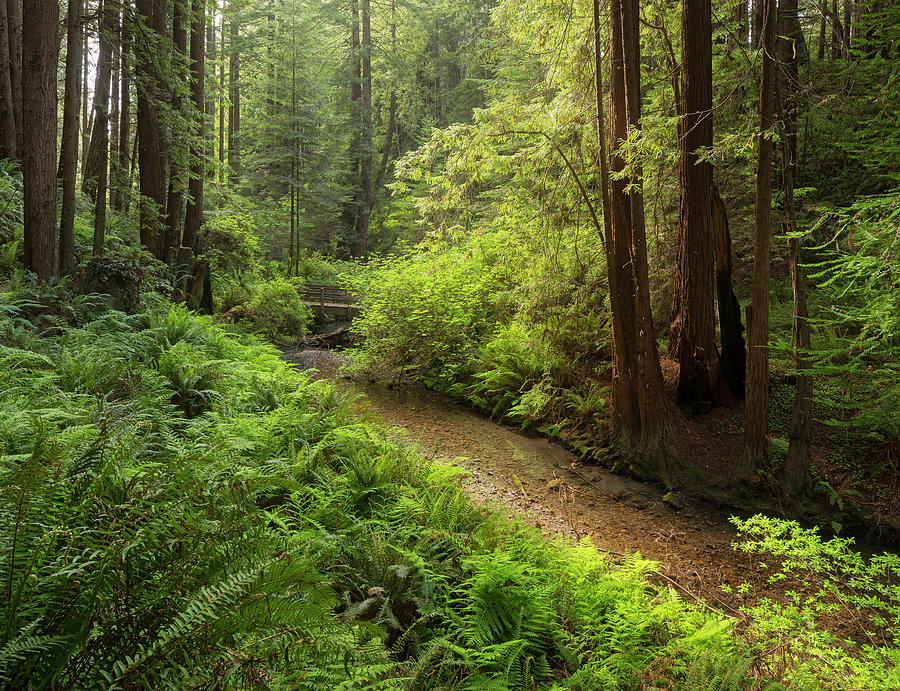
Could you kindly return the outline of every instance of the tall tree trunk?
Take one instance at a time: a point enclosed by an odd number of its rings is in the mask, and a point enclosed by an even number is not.
[[[370,215],[372,206],[372,83],[371,54],[372,50],[371,31],[370,0],[361,0],[362,35],[361,50],[362,79],[361,86],[361,101],[362,105],[361,122],[361,139],[362,147],[360,163],[360,177],[361,199],[356,253],[356,257],[365,257],[367,253]]]
[[[110,103],[109,164],[109,202],[110,208],[118,208],[119,182],[121,176],[119,169],[119,150],[120,102],[121,43],[121,34],[119,13],[116,9],[116,24],[114,32],[115,39],[113,46]]]
[[[764,28],[763,26],[764,20],[764,15],[766,4],[769,0],[753,0],[753,40],[752,44],[755,49],[759,49],[762,45]]]
[[[23,93],[22,70],[21,35],[22,28],[21,17],[20,0],[6,0],[7,6],[8,32],[8,42],[10,57],[10,74],[13,98],[13,108],[15,117],[17,138],[17,150],[20,158],[24,150],[23,127]]]
[[[225,136],[226,136],[225,113],[225,106],[226,100],[225,96],[226,48],[225,13],[223,8],[220,22],[221,46],[219,57],[219,169],[220,205],[224,199],[223,191],[225,179],[226,147]]]
[[[60,222],[59,251],[59,270],[62,276],[68,275],[74,270],[74,227],[76,180],[78,160],[78,134],[81,91],[82,43],[81,15],[82,11],[82,0],[69,0],[67,15],[67,41],[61,161],[60,166],[63,192]]]
[[[851,34],[852,12],[853,3],[852,0],[844,0],[843,5],[843,27],[842,36],[843,40],[842,51],[844,58],[849,59],[850,55],[851,41]]]
[[[216,135],[215,120],[216,110],[215,93],[216,67],[218,63],[216,36],[216,1],[207,13],[207,22],[205,48],[206,55],[204,60],[208,72],[204,79],[212,84],[212,88],[205,89],[205,96],[206,102],[205,107],[207,128],[207,142],[205,152],[205,160],[209,162],[205,167],[206,176],[208,180],[213,180],[216,175],[216,166],[212,163],[215,159],[215,139]]]
[[[674,287],[673,321],[669,339],[669,356],[680,364],[676,401],[690,412],[704,411],[711,406],[717,375],[717,359],[715,341],[714,268],[715,254],[711,223],[711,203],[712,167],[707,161],[700,162],[698,150],[711,148],[713,143],[712,90],[712,37],[711,0],[682,0],[682,52],[679,127],[679,225]]]
[[[162,252],[167,193],[166,183],[167,151],[157,104],[168,90],[155,66],[154,53],[166,31],[166,0],[136,0],[137,10],[144,18],[149,33],[156,34],[154,42],[135,42],[138,103],[137,119],[139,179],[141,199],[140,229],[141,243],[159,258],[164,258]]]
[[[838,0],[832,0],[831,9],[832,30],[831,33],[831,56],[833,60],[840,59],[842,52],[842,29],[840,25]]]
[[[168,261],[172,252],[177,250],[182,244],[182,231],[184,223],[184,200],[186,189],[186,160],[189,149],[185,144],[183,133],[172,138],[171,157],[166,208],[166,228],[161,256]],[[173,112],[186,120],[187,112],[182,95],[182,86],[187,79],[188,41],[187,23],[190,10],[190,0],[173,0],[173,24],[172,37],[176,54],[174,64],[176,77],[171,102]]]
[[[106,228],[109,159],[109,112],[112,65],[112,44],[111,37],[117,18],[117,13],[112,4],[112,0],[103,0],[101,11],[100,38],[97,87],[95,95],[95,127],[92,139],[92,148],[96,146],[97,171],[93,244],[93,256],[102,256],[104,247]]]
[[[57,0],[23,0],[23,83],[30,87],[24,92],[23,109],[23,138],[28,144],[23,157],[24,203],[24,256],[26,269],[32,271],[42,280],[47,280],[56,275],[58,268],[57,254],[56,197],[57,90],[59,6]]]
[[[380,190],[385,179],[393,143],[396,127],[397,101],[395,83],[395,77],[392,76],[389,106],[389,116],[381,160],[374,188],[376,193]],[[391,0],[391,50],[392,58],[396,59],[396,0]]]
[[[115,182],[117,191],[113,207],[119,210],[128,210],[131,191],[130,159],[131,141],[131,96],[130,67],[128,59],[128,53],[131,41],[131,32],[126,15],[123,13],[122,19],[120,52],[121,56],[121,82],[119,92],[120,97],[119,122],[118,164],[116,168],[117,176]]]
[[[89,36],[88,21],[85,16],[82,21],[83,68],[82,70],[83,88],[82,92],[81,143],[81,171],[83,176],[86,168],[86,164],[90,141],[91,125],[91,115],[92,111],[89,104],[90,97],[89,90]],[[90,5],[85,5],[86,10]]]
[[[204,154],[206,143],[205,118],[204,114],[206,105],[205,90],[205,25],[204,0],[193,0],[193,14],[191,26],[191,40],[190,49],[192,94],[197,117],[196,146],[192,147],[191,158],[191,173],[189,185],[189,198],[186,215],[183,246],[191,248],[196,256],[198,249],[199,232],[203,222],[203,199],[205,175]]]
[[[0,0],[0,158],[18,159],[16,125],[13,94],[11,62],[9,58],[9,42],[7,8],[6,4]]]
[[[774,123],[776,7],[775,0],[765,0],[765,13],[763,25],[763,44],[759,111],[760,115],[756,188],[754,262],[752,297],[752,318],[748,320],[747,394],[746,401],[744,447],[745,464],[748,471],[756,471],[768,457],[769,447],[767,436],[768,425],[769,377],[769,296],[771,229],[771,184],[773,153],[771,131]]]
[[[817,58],[818,62],[824,62],[825,58],[826,50],[827,11],[825,6],[826,0],[819,0],[822,2],[821,11],[821,16],[819,24],[819,36]]]
[[[626,172],[624,177],[611,185],[610,204],[612,209],[610,255],[613,259],[610,271],[610,300],[613,313],[615,365],[614,402],[616,428],[623,446],[640,472],[668,481],[664,450],[669,433],[668,416],[650,308],[648,268],[642,192],[642,171],[638,162],[626,169],[621,149],[630,129],[640,129],[640,50],[637,1],[633,0],[612,0],[610,9],[611,57],[610,68],[611,122],[611,169]]]
[[[230,100],[228,135],[228,161],[232,176],[232,182],[234,183],[241,177],[240,124],[240,60],[238,46],[238,40],[239,34],[236,14],[238,10],[238,0],[232,0],[230,7],[231,11],[230,26],[230,48],[229,90]]]
[[[792,417],[788,437],[788,450],[781,473],[782,488],[791,497],[805,493],[810,487],[809,461],[810,457],[812,377],[807,373],[808,366],[806,358],[810,345],[810,329],[808,321],[807,290],[800,259],[800,246],[795,218],[794,183],[797,159],[797,98],[799,91],[799,79],[797,37],[802,35],[799,21],[797,0],[783,0],[779,15],[778,44],[777,52],[781,77],[778,86],[781,129],[781,149],[785,231],[789,239],[791,276],[794,301],[793,332],[795,365],[798,371]]]

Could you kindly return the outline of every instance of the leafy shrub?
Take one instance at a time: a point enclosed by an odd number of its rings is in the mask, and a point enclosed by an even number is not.
[[[494,295],[501,288],[498,280],[477,260],[457,252],[408,258],[399,262],[394,260],[370,271],[361,287],[363,312],[353,326],[365,338],[359,367],[388,372],[399,378],[419,377],[437,388],[447,388],[464,371],[475,352],[479,341],[491,328],[495,316]]]
[[[294,342],[306,334],[313,319],[312,311],[303,303],[295,283],[285,279],[274,279],[254,286],[252,295],[246,306],[245,316],[249,319],[255,329],[273,341],[281,343]]]

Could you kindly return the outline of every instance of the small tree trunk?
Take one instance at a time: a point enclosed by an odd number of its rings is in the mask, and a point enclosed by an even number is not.
[[[161,257],[168,260],[172,251],[178,249],[182,243],[182,232],[184,220],[184,199],[186,188],[186,158],[189,150],[182,135],[173,137],[171,148],[170,176],[168,182],[166,228]],[[173,112],[178,114],[183,118],[188,117],[181,93],[181,86],[187,78],[187,24],[190,7],[190,0],[173,0],[173,44],[177,54],[174,63],[176,72],[176,76],[171,105]]]
[[[381,162],[378,171],[374,188],[376,194],[381,188],[385,178],[392,148],[396,127],[397,100],[394,82],[395,77],[392,76],[389,107],[389,117],[382,153]],[[396,0],[391,0],[391,32],[392,56],[396,56]]]
[[[59,253],[59,269],[61,275],[68,275],[74,270],[74,228],[76,179],[78,159],[78,138],[80,101],[81,95],[82,39],[81,22],[82,0],[70,0],[67,13],[67,41],[62,142],[60,165],[63,192],[60,222]]]
[[[771,228],[771,183],[773,152],[771,133],[774,122],[776,7],[775,0],[765,0],[765,14],[763,24],[763,43],[760,97],[760,116],[756,189],[754,268],[752,294],[752,321],[748,322],[747,395],[745,416],[744,455],[747,470],[755,472],[768,457],[769,449],[767,435],[768,425],[769,377],[769,295]]]
[[[130,67],[128,59],[131,31],[125,14],[122,19],[120,54],[121,52],[121,83],[119,91],[120,99],[118,137],[118,161],[115,182],[116,190],[115,203],[110,205],[119,210],[128,210],[131,191],[130,159],[131,141],[131,96]]]
[[[225,76],[226,68],[225,59],[226,55],[225,26],[225,14],[223,10],[220,23],[221,43],[221,47],[219,57],[219,168],[220,206],[224,198],[223,194],[225,178],[226,148],[225,138],[226,134],[225,115]]]
[[[842,29],[840,25],[838,0],[832,0],[831,7],[832,33],[831,31],[831,58],[834,60],[840,59],[842,52]]]
[[[852,12],[853,3],[852,0],[844,0],[843,5],[843,30],[842,34],[843,40],[843,50],[842,50],[844,58],[849,59],[850,55],[851,41],[851,34]]]
[[[230,102],[228,134],[228,161],[232,176],[232,184],[236,183],[241,174],[240,127],[240,60],[238,46],[238,26],[235,14],[238,10],[238,0],[232,0],[230,8],[232,12],[230,27],[231,40],[230,51],[229,87]]]
[[[192,94],[197,118],[197,145],[191,149],[191,172],[189,186],[189,198],[186,215],[183,245],[191,248],[196,256],[198,250],[199,232],[203,222],[203,199],[205,175],[204,158],[204,150],[206,142],[205,121],[204,113],[206,104],[205,91],[205,17],[203,0],[193,0],[193,14],[191,26],[191,45],[190,49]]]
[[[113,55],[111,80],[110,111],[109,156],[109,202],[110,208],[118,208],[119,183],[120,177],[119,165],[120,161],[119,156],[120,98],[121,46],[121,33],[119,12],[115,11],[115,34],[116,39],[113,45]]]
[[[9,53],[10,48],[9,43],[7,9],[6,3],[0,0],[0,55],[3,59],[0,63],[0,158],[18,159],[16,126],[12,80]]]
[[[97,174],[95,204],[95,217],[93,241],[93,256],[102,256],[104,249],[106,226],[109,158],[109,116],[110,88],[112,68],[112,47],[110,37],[116,22],[116,12],[111,5],[111,0],[104,0],[101,11],[100,44],[97,85],[95,96],[95,127],[92,139],[92,148],[96,146]]]
[[[370,0],[361,0],[362,32],[361,54],[362,68],[361,99],[362,99],[361,136],[362,146],[360,172],[361,199],[356,257],[365,257],[367,253],[370,215],[372,206],[372,108],[371,31]]]
[[[13,98],[13,108],[15,116],[17,139],[17,150],[20,158],[24,150],[23,127],[23,93],[22,70],[21,35],[22,28],[21,17],[20,0],[6,0],[7,6],[8,30],[8,39],[10,58],[10,74]]]
[[[23,111],[23,137],[28,144],[23,157],[24,204],[24,253],[26,269],[32,271],[42,280],[50,280],[58,271],[56,214],[57,192],[55,172],[56,167],[58,42],[56,29],[59,23],[59,9],[57,0],[23,0],[23,82],[30,87],[24,92]]]
[[[90,95],[88,82],[89,68],[89,34],[87,17],[82,19],[83,66],[82,73],[83,84],[82,101],[81,105],[82,109],[81,126],[82,130],[81,137],[81,171],[83,177],[86,168],[86,164],[90,141],[91,125],[91,110],[89,104]]]

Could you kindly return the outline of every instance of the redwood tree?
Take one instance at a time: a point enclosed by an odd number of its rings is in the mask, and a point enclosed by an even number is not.
[[[754,246],[754,264],[751,311],[748,317],[748,339],[744,451],[746,470],[755,471],[768,456],[769,349],[769,295],[771,236],[771,201],[773,146],[771,135],[774,122],[775,89],[776,0],[762,0],[764,4],[759,111],[758,153],[756,182]]]
[[[674,286],[673,320],[669,340],[669,356],[680,364],[677,391],[678,402],[690,411],[710,405],[717,372],[715,337],[714,276],[715,248],[711,224],[711,205],[712,165],[699,159],[702,150],[713,145],[712,95],[712,29],[710,0],[683,0],[681,18],[682,36],[681,82],[678,129],[679,171],[679,224]]]
[[[63,192],[60,222],[59,255],[59,270],[62,275],[68,275],[74,269],[74,229],[76,178],[78,158],[79,116],[81,93],[82,40],[81,22],[82,0],[70,0],[67,15],[67,43],[61,160],[60,165]]]
[[[664,451],[669,433],[669,423],[651,313],[643,200],[641,189],[642,171],[639,163],[626,164],[623,147],[631,129],[640,130],[640,50],[637,0],[611,0],[610,17],[610,106],[611,170],[620,173],[610,184],[610,238],[607,244],[611,312],[613,316],[614,372],[614,422],[621,443],[643,473],[667,479]]]
[[[30,87],[24,90],[23,105],[23,139],[28,143],[23,158],[24,204],[24,249],[25,267],[35,273],[42,280],[48,280],[57,274],[58,268],[57,260],[56,197],[57,89],[59,7],[57,0],[23,0],[23,81]]]
[[[206,107],[205,86],[205,17],[203,0],[193,0],[190,49],[192,94],[197,120],[197,131],[191,151],[191,170],[189,186],[189,196],[182,245],[190,248],[197,254],[199,231],[203,221],[203,199],[205,172],[204,155],[206,144],[205,119],[204,115]]]
[[[156,58],[166,31],[166,0],[136,0],[136,7],[144,22],[149,40],[135,41],[136,64],[135,69],[138,81],[138,105],[137,120],[139,179],[141,199],[140,222],[140,235],[142,245],[161,257],[163,222],[165,217],[167,156],[161,120],[157,104],[167,90],[162,85]]]
[[[11,62],[8,58],[9,54],[9,36],[8,31],[7,8],[6,4],[0,0],[0,158],[18,159],[16,127],[11,68]]]

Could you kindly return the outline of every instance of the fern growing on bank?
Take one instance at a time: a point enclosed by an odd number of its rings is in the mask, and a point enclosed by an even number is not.
[[[551,541],[497,511],[472,503],[459,488],[460,469],[427,463],[415,452],[392,443],[381,430],[352,418],[347,400],[326,382],[311,382],[285,365],[272,347],[253,338],[224,332],[207,319],[170,307],[138,316],[103,310],[48,327],[14,299],[7,299],[0,321],[0,527],[0,685],[12,688],[568,689],[759,688],[757,658],[735,637],[731,621],[702,612],[646,579],[653,565],[635,556],[614,567],[591,545]]]

